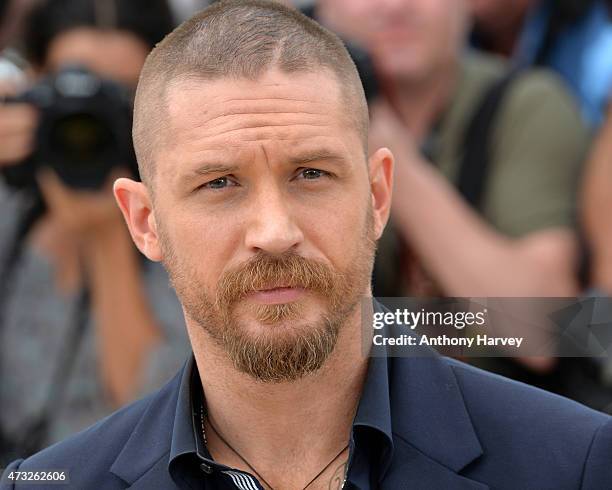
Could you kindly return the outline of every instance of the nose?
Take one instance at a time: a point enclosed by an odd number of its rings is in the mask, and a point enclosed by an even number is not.
[[[250,211],[250,218],[245,236],[245,245],[253,252],[263,251],[272,254],[282,254],[299,245],[303,240],[303,234],[292,215],[288,204],[280,191],[269,188],[253,204]]]

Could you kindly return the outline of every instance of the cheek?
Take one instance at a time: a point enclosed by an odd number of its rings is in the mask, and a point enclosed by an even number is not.
[[[182,209],[176,211],[176,217],[172,222],[172,227],[168,231],[171,235],[174,252],[183,266],[190,269],[188,273],[197,277],[209,290],[213,289],[222,269],[222,265],[228,263],[237,242],[232,226],[225,220],[217,219],[204,213],[192,214]]]
[[[361,204],[355,205],[359,201],[354,198],[341,198],[328,208],[321,209],[319,213],[302,213],[301,225],[307,244],[312,246],[337,268],[346,269],[349,262],[359,248],[364,246],[363,229],[366,217],[365,198],[361,199]]]

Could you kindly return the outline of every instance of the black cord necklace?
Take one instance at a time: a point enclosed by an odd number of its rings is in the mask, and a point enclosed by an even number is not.
[[[208,416],[208,423],[215,434],[231,451],[235,453],[242,462],[250,468],[253,472],[270,490],[274,490],[274,487],[268,483],[254,467],[223,437],[215,427]],[[348,444],[344,447],[302,488],[302,490],[305,490],[321,476],[329,467],[349,446]],[[204,439],[204,443],[207,444],[207,440],[205,430],[205,423],[204,408],[202,404],[200,408],[202,434]],[[346,482],[346,474],[344,480]],[[344,486],[344,481],[342,486]]]

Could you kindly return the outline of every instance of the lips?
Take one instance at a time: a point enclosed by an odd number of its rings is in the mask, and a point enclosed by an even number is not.
[[[249,296],[253,301],[263,304],[279,304],[292,302],[298,300],[305,294],[306,290],[300,287],[275,286],[267,289],[260,289],[251,293]]]

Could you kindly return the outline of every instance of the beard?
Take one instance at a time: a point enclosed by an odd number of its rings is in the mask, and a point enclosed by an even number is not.
[[[273,383],[294,381],[319,370],[334,350],[340,333],[349,316],[353,313],[370,283],[376,247],[374,236],[372,206],[368,210],[358,246],[346,269],[340,271],[321,261],[306,258],[294,252],[277,255],[259,252],[244,263],[224,272],[218,281],[215,295],[209,295],[202,280],[196,275],[197,268],[179,257],[163,227],[158,221],[159,238],[164,258],[163,263],[187,316],[208,334],[213,341],[225,352],[236,369],[259,381]],[[277,304],[258,304],[246,299],[250,293],[277,287],[290,287],[303,288],[307,294],[296,301]],[[324,305],[317,319],[305,320],[314,313],[307,303],[314,299]],[[249,315],[264,328],[255,330],[244,317]]]

